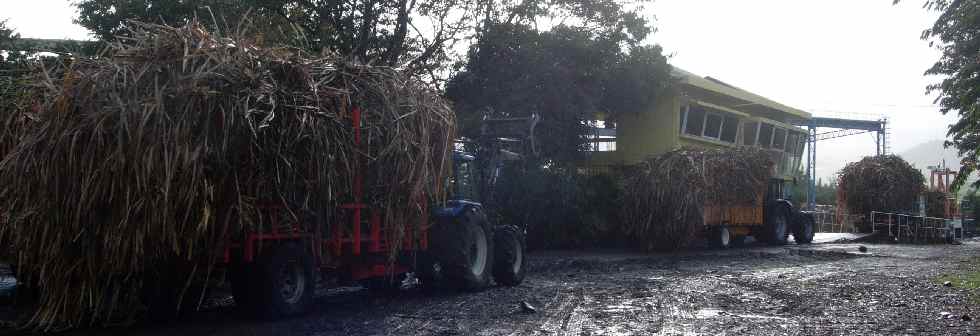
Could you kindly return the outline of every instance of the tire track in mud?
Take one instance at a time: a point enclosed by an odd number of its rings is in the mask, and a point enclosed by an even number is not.
[[[663,305],[658,302],[658,291],[634,280],[623,283],[621,278],[617,281],[610,279],[602,281],[603,286],[596,286],[595,282],[576,284],[576,289],[559,294],[560,298],[546,306],[546,310],[552,312],[536,325],[512,335],[608,335],[612,336],[625,335],[647,335],[656,333],[662,324],[662,315],[659,310]],[[619,283],[623,286],[610,286]]]

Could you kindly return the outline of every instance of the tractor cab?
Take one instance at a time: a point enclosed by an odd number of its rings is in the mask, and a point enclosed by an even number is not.
[[[462,201],[477,202],[481,199],[478,196],[478,183],[476,166],[476,156],[462,151],[453,151],[453,172],[449,182],[449,201]]]
[[[436,218],[450,218],[459,216],[468,207],[482,208],[480,201],[477,175],[476,158],[474,155],[461,151],[453,151],[453,171],[447,182],[448,197],[444,206],[435,211]]]

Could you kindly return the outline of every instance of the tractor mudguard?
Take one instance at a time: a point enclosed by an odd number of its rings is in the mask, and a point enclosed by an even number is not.
[[[445,207],[437,209],[434,213],[437,219],[448,218],[454,218],[459,216],[463,214],[468,208],[475,207],[478,211],[482,211],[482,204],[476,202],[461,200],[451,200],[447,202]]]

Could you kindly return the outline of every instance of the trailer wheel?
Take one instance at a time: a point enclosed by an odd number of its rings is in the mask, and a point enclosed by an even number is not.
[[[254,276],[249,279],[251,293],[247,294],[246,306],[260,317],[272,319],[302,314],[308,311],[311,305],[315,288],[312,259],[306,251],[299,244],[291,243],[286,243],[273,248],[261,257],[254,266]]]
[[[709,230],[709,242],[712,248],[724,249],[729,248],[732,244],[732,237],[731,233],[729,229],[726,225],[721,225],[714,227]]]
[[[814,229],[815,223],[811,214],[801,213],[796,216],[795,220],[793,236],[797,244],[808,244],[812,242],[814,235]]]
[[[789,234],[789,215],[785,207],[781,205],[774,205],[769,208],[765,221],[764,240],[772,245],[785,245]]]
[[[493,269],[493,278],[500,284],[508,286],[515,286],[521,284],[525,276],[526,258],[526,246],[523,234],[517,226],[500,226],[495,228],[494,233],[494,257],[495,261]]]
[[[452,287],[466,290],[475,291],[488,287],[490,282],[493,262],[493,246],[492,231],[484,215],[476,208],[470,208],[462,214],[452,219],[446,219],[437,224],[433,229],[434,256],[439,262],[448,285]]]

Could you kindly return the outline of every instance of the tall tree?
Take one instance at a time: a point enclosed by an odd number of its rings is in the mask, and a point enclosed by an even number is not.
[[[219,30],[237,30],[244,26],[258,31],[260,40],[271,43],[305,47],[313,51],[332,50],[367,63],[405,67],[412,72],[439,78],[438,72],[447,61],[453,46],[470,32],[478,19],[481,8],[481,0],[178,0],[79,0],[77,4],[79,16],[76,22],[89,29],[102,40],[111,40],[124,29],[126,20],[180,24],[195,17]]]
[[[7,27],[7,20],[0,20],[0,51],[5,51],[5,54],[0,53],[0,70],[5,69],[5,66],[16,61],[22,57],[21,53],[17,52],[19,49],[20,35],[16,33],[13,29]]]
[[[947,146],[954,146],[963,158],[961,172],[953,185],[958,187],[964,184],[968,176],[976,171],[980,152],[980,1],[972,0],[929,0],[925,2],[925,9],[939,12],[940,16],[932,26],[923,32],[922,38],[941,49],[942,56],[931,68],[926,71],[926,75],[938,75],[943,77],[941,82],[931,85],[926,89],[930,92],[938,92],[940,109],[943,114],[956,113],[960,119],[949,127]]]
[[[612,15],[596,10],[604,15],[600,17],[588,17],[575,20],[586,24],[576,26],[561,24],[543,32],[526,23],[492,23],[484,28],[476,44],[472,46],[466,64],[447,86],[447,96],[454,101],[464,135],[475,135],[483,114],[489,111],[502,116],[525,116],[533,113],[541,116],[537,140],[543,160],[548,164],[561,166],[579,159],[587,142],[586,123],[604,114],[608,122],[614,122],[617,114],[646,111],[654,99],[668,87],[670,69],[660,47],[639,44],[650,31],[645,22],[627,13]]]

